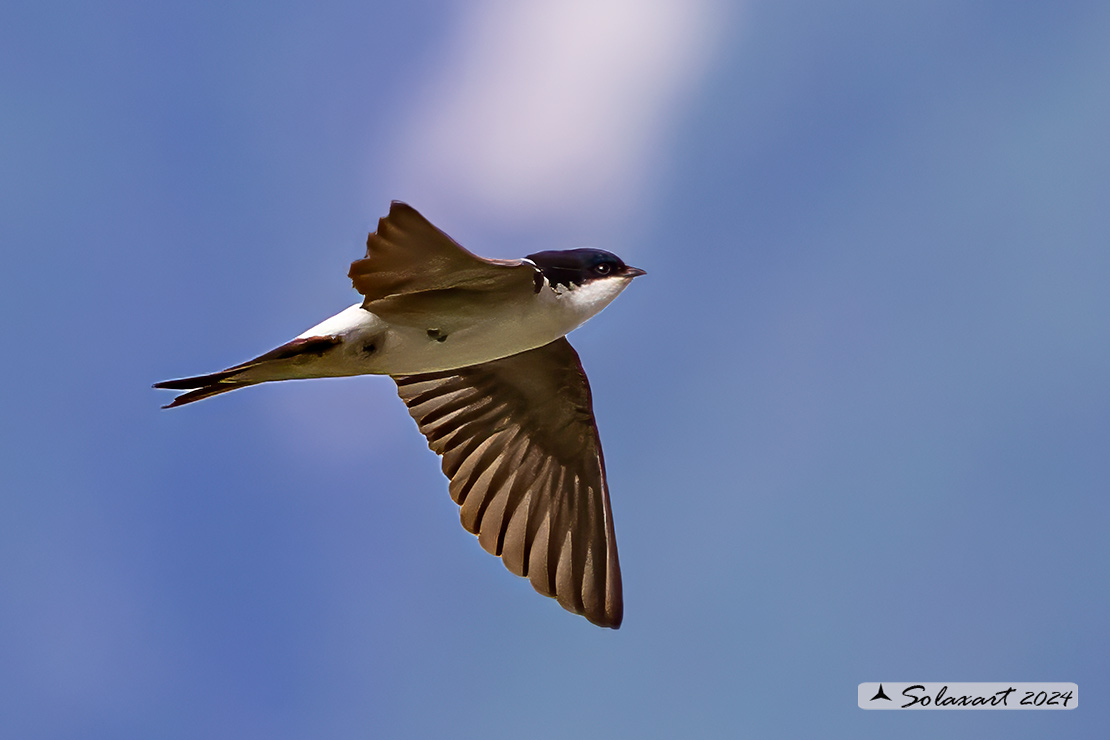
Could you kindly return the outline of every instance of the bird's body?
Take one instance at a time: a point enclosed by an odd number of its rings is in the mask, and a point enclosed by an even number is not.
[[[572,331],[608,305],[625,286],[609,280],[572,289],[553,289],[547,281],[541,290],[507,295],[495,290],[448,288],[429,292],[383,298],[367,304],[354,305],[299,335],[298,340],[324,335],[342,337],[345,350],[319,369],[326,374],[314,377],[369,374],[404,375],[445,370],[487,362],[548,344]]]
[[[279,380],[378,374],[391,376],[433,450],[444,456],[443,466],[466,527],[513,571],[529,577],[537,589],[600,625],[617,627],[621,619],[620,579],[603,465],[585,376],[573,350],[563,337],[607,306],[641,271],[600,250],[541,252],[522,260],[486,260],[469,253],[405,204],[395,202],[367,243],[367,257],[352,264],[350,275],[364,300],[323,321],[282,346],[245,363],[212,374],[159,383],[155,387],[186,391],[169,405],[178,406],[248,385]]]

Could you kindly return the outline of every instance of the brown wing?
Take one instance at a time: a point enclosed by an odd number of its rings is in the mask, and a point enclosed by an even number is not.
[[[452,498],[459,504],[462,525],[477,536],[485,550],[500,557],[511,572],[528,577],[537,592],[556,598],[563,607],[601,626],[618,628],[623,614],[620,571],[602,453],[593,415],[589,385],[576,353],[564,337],[548,345],[496,361],[451,371],[395,377],[399,392],[433,451],[440,455]]]
[[[349,274],[357,291],[364,295],[367,303],[389,296],[449,288],[494,289],[531,286],[535,270],[519,260],[490,260],[475,256],[433,225],[413,208],[405,203],[393,201],[387,216],[379,220],[378,230],[368,235],[366,257],[352,263]]]

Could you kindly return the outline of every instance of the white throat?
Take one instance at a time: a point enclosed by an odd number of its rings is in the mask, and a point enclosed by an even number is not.
[[[612,277],[612,278],[589,281],[580,286],[567,287],[563,285],[552,287],[546,279],[542,291],[553,295],[562,312],[566,312],[574,323],[567,331],[573,330],[608,306],[631,282],[631,278]]]

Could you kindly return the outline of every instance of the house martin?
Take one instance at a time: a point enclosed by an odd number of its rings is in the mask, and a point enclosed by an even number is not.
[[[543,251],[518,260],[483,259],[469,252],[405,203],[395,202],[368,239],[366,257],[352,263],[349,276],[363,300],[255,359],[212,374],[155,383],[155,388],[185,391],[164,408],[176,407],[236,389],[269,381],[376,374],[390,376],[431,449],[439,455],[464,527],[515,574],[528,578],[535,589],[597,625],[618,629],[623,617],[622,587],[605,468],[586,374],[565,335],[601,311],[643,271],[600,249]]]

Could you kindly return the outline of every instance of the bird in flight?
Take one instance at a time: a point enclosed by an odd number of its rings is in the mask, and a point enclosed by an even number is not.
[[[260,357],[216,373],[156,383],[153,387],[183,392],[164,408],[176,407],[239,388],[270,381],[377,374],[390,376],[431,449],[439,455],[463,524],[489,553],[499,556],[510,571],[529,580],[538,593],[555,598],[562,607],[602,627],[619,628],[623,614],[621,579],[603,458],[586,374],[565,335],[598,313],[644,271],[601,249],[542,251],[519,260],[485,259],[470,253],[407,204],[395,201],[368,240],[366,257],[353,262],[348,276],[364,299]]]

